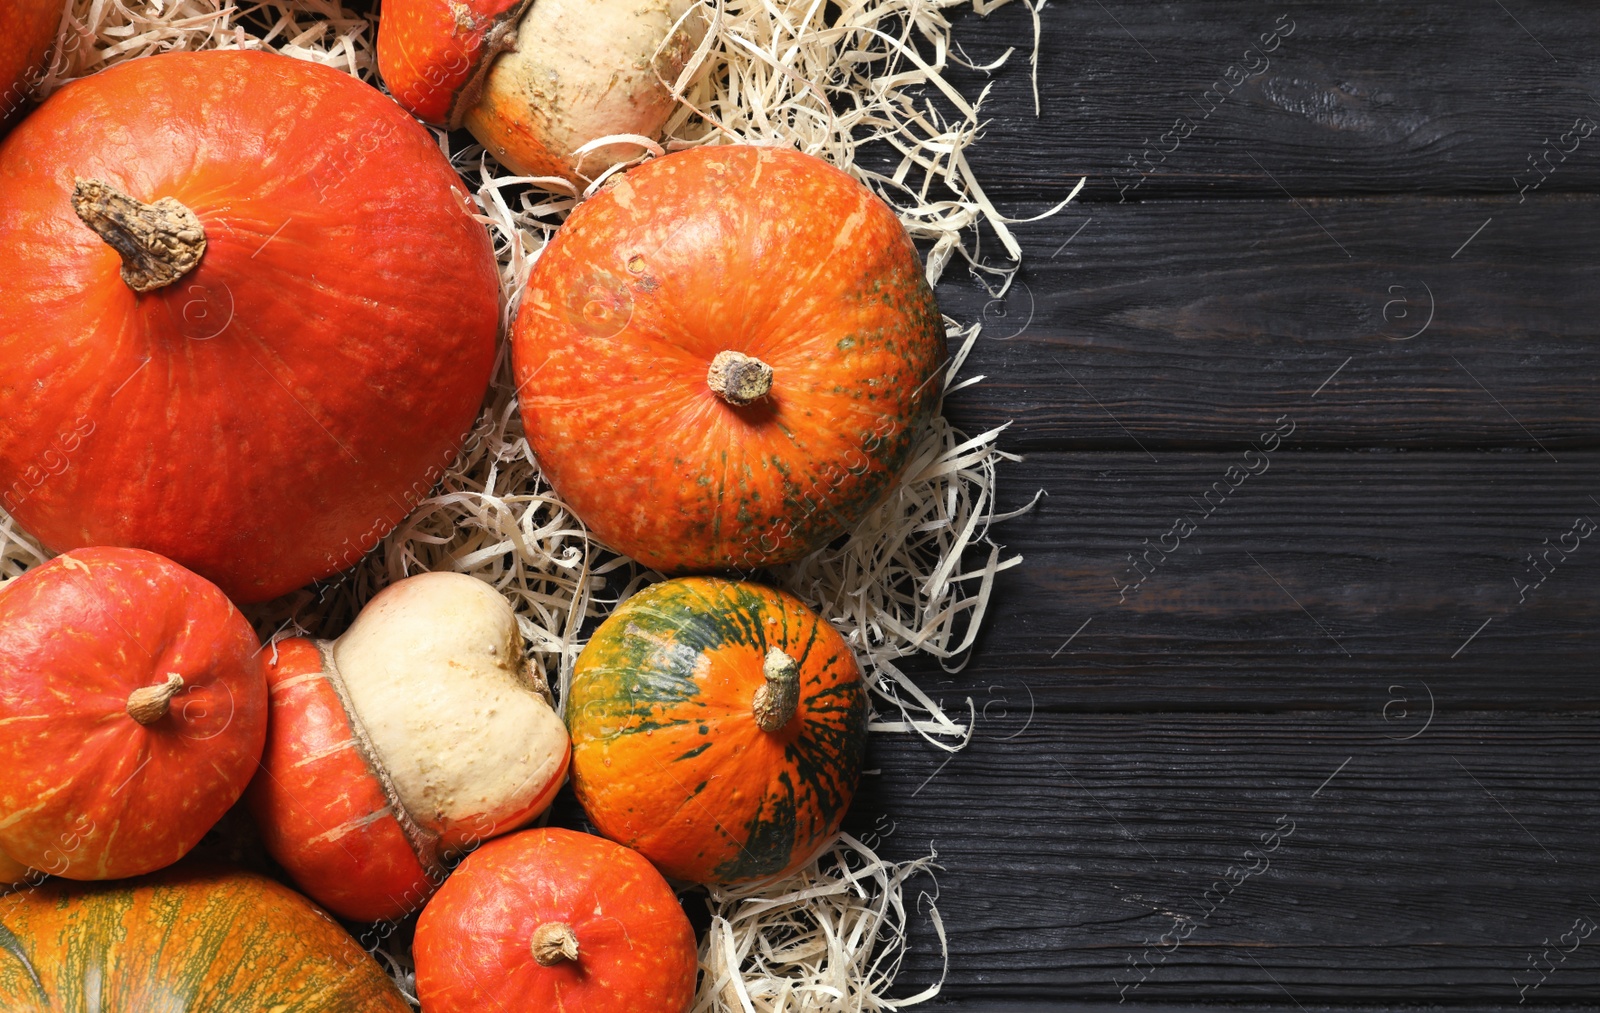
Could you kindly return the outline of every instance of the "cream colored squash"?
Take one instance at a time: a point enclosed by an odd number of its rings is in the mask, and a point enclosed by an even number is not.
[[[513,49],[499,56],[491,66],[482,95],[465,113],[464,124],[503,165],[522,175],[564,177],[579,183],[597,177],[610,166],[641,154],[638,144],[611,144],[580,157],[575,152],[587,142],[609,135],[632,134],[658,139],[675,103],[668,86],[675,82],[704,36],[708,24],[699,10],[685,18],[697,0],[535,0],[521,21]]]
[[[330,651],[354,715],[406,811],[422,829],[438,835],[441,848],[467,846],[526,821],[536,800],[548,798],[550,785],[564,770],[568,747],[566,728],[553,709],[543,680],[529,671],[513,611],[494,587],[462,573],[424,573],[398,582],[376,595]]]

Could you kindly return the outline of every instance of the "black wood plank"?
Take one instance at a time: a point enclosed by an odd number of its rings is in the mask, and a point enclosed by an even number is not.
[[[1041,711],[1348,710],[1375,737],[1409,735],[1428,717],[1484,708],[1552,712],[1600,709],[1600,640],[1594,603],[1600,598],[1600,529],[1585,536],[1600,519],[1600,451],[1563,451],[1558,464],[1538,452],[1261,453],[1037,454],[1002,471],[1004,507],[1045,491],[1035,511],[996,527],[994,537],[1025,562],[1000,576],[990,623],[965,670],[950,676],[929,663],[917,667],[921,678],[954,710],[970,697],[979,710]]]
[[[1600,925],[1599,775],[1592,762],[1600,736],[1596,714],[1556,717],[1482,712],[1444,716],[1409,742],[1384,741],[1360,717],[1330,713],[1287,715],[1036,715],[1028,728],[993,721],[953,760],[908,736],[877,736],[871,777],[856,806],[855,826],[864,834],[892,827],[882,850],[904,859],[936,849],[945,871],[938,879],[938,905],[952,950],[945,995],[952,999],[1050,999],[1056,1002],[1235,1000],[1281,1010],[1324,1003],[1471,1002],[1515,1006],[1522,984],[1539,1003],[1591,1001],[1600,993],[1600,938],[1560,940],[1581,917]],[[940,963],[924,921],[901,982],[908,992],[937,977]]]
[[[1506,3],[1236,2],[1094,2],[1043,6],[1036,118],[1027,58],[1033,30],[1029,13],[1019,4],[958,22],[955,38],[974,63],[990,62],[1014,45],[1020,49],[992,78],[986,139],[968,157],[992,196],[1005,201],[1044,201],[1087,174],[1086,201],[1113,202],[1219,195],[1263,196],[1397,193],[1484,194],[1513,206],[1524,193],[1600,189],[1600,38],[1600,22],[1587,2]],[[986,76],[970,72],[957,78],[968,95],[980,91]]]
[[[963,270],[953,267],[938,293],[947,314],[986,325],[966,370],[990,379],[952,400],[951,414],[973,429],[1016,421],[1006,440],[1013,448],[1247,447],[1265,421],[1287,412],[1298,422],[1291,446],[1518,447],[1593,445],[1600,431],[1600,197],[1543,197],[1517,209],[1482,200],[1385,200],[1175,202],[1079,208],[1017,230],[1030,256],[1003,299],[994,299]]]

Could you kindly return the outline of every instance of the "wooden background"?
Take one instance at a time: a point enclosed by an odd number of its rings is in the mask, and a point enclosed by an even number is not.
[[[938,852],[937,903],[950,944],[939,1008],[961,1011],[1389,1010],[1423,1003],[1463,1013],[1536,1005],[1600,1009],[1600,938],[1574,934],[1600,924],[1600,663],[1600,531],[1531,573],[1530,562],[1600,515],[1600,10],[1582,0],[1279,3],[1056,0],[1042,10],[1036,119],[1026,61],[1032,19],[1020,3],[957,21],[956,39],[977,65],[1020,47],[1002,71],[954,75],[969,96],[991,83],[986,136],[969,158],[991,198],[1011,217],[1034,217],[1090,178],[1079,200],[1058,216],[1017,228],[1026,266],[1001,300],[953,265],[938,295],[947,314],[987,325],[966,372],[988,378],[951,400],[949,416],[970,433],[1012,420],[1002,444],[1026,459],[1002,470],[1001,508],[1041,503],[993,534],[1026,562],[1000,577],[988,626],[963,672],[910,666],[947,707],[979,714],[973,744],[952,757],[909,735],[875,735],[866,779],[846,827],[900,861]],[[915,915],[903,995],[939,979],[942,963],[929,920]],[[214,854],[269,868],[240,812],[210,842]],[[1152,552],[1139,588],[1130,566],[1184,516],[1196,522],[1175,552]],[[557,819],[582,819],[566,792]]]
[[[995,538],[1027,559],[999,583],[993,620],[964,672],[917,671],[954,708],[970,697],[980,715],[974,744],[952,759],[908,736],[879,736],[852,825],[898,859],[939,852],[938,905],[951,945],[944,995],[954,1009],[1175,1009],[1225,1001],[1262,1009],[1378,1009],[1419,1002],[1459,1010],[1600,1003],[1600,892],[1600,637],[1600,537],[1550,555],[1543,584],[1529,566],[1600,507],[1600,12],[1587,2],[1250,3],[1072,0],[1044,7],[1035,119],[1023,48],[993,79],[987,135],[970,159],[995,203],[1017,219],[1047,210],[1087,174],[1082,197],[1060,216],[1018,228],[1027,265],[999,301],[954,267],[939,293],[947,313],[989,324],[968,368],[989,378],[953,401],[949,415],[969,432],[1014,419],[1003,445],[1027,458],[1003,472],[1003,506],[1048,493],[1034,513],[996,528]],[[1294,430],[1185,540],[1132,591],[1130,564],[1229,473],[1266,431]],[[958,23],[956,38],[977,64],[1030,36],[1029,12],[1015,5]],[[909,994],[938,976],[941,962],[925,919],[900,982]],[[1247,78],[1220,103],[1202,98],[1234,65]],[[1219,905],[1211,884],[1253,866]]]

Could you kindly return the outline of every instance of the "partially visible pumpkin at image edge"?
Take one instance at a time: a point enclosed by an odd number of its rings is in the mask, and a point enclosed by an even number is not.
[[[407,1013],[411,1009],[377,962],[335,922],[289,888],[260,876],[218,869],[181,866],[149,877],[91,886],[55,881],[0,899],[0,1007],[8,1013],[52,1013],[101,1010],[111,1013],[164,1013],[181,1010],[196,1013]]]
[[[33,89],[44,79],[49,68],[49,55],[62,12],[62,0],[6,0],[0,7],[0,135],[7,125],[20,118],[32,96]]]
[[[110,879],[152,872],[183,857],[241,796],[261,757],[267,725],[267,693],[260,642],[248,622],[215,585],[155,554],[136,549],[98,547],[71,551],[0,585],[0,803],[0,849],[14,862],[72,880]]]
[[[698,962],[694,931],[671,887],[643,856],[602,838],[561,828],[540,828],[495,839],[467,857],[424,910],[417,923],[414,950],[418,995],[425,1013],[478,1013],[496,1010],[563,1010],[580,1013],[684,1013],[693,1002]]]
[[[158,552],[210,579],[240,603],[270,599],[356,563],[428,493],[455,455],[487,391],[499,327],[499,281],[494,251],[455,173],[428,132],[376,89],[336,70],[265,51],[172,52],[123,62],[63,87],[0,141],[0,386],[0,507],[54,552],[89,545],[127,545]]]

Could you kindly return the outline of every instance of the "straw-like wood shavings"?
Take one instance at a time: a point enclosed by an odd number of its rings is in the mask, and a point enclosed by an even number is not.
[[[123,60],[169,51],[217,48],[228,33],[232,9],[211,0],[70,0],[65,4],[58,42],[49,71],[38,89],[41,97],[47,96],[63,84]]]
[[[978,267],[977,228],[980,222],[991,228],[1014,263],[1022,253],[1008,226],[1016,222],[995,208],[968,167],[963,153],[982,132],[981,108],[989,88],[970,101],[943,79],[950,63],[972,64],[951,54],[951,26],[946,12],[969,5],[964,0],[708,0],[712,28],[696,56],[711,63],[711,70],[680,90],[684,108],[673,122],[669,149],[715,140],[791,146],[826,159],[867,183],[894,207],[912,236],[931,243],[926,268],[930,284],[938,281],[953,254]],[[885,145],[899,156],[888,169],[867,167],[861,157],[869,146],[881,153]],[[973,1],[977,13],[986,14],[1008,3]],[[675,85],[692,78],[701,64],[693,62]],[[983,68],[991,71],[1005,64],[1014,49]],[[930,96],[936,94],[948,109],[943,112]],[[1044,214],[1059,212],[1071,196]],[[1038,43],[1036,27],[1033,50],[1036,63]]]
[[[38,90],[41,99],[70,81],[123,61],[169,51],[246,48],[270,48],[291,56],[330,66],[370,80],[376,76],[376,26],[368,19],[344,9],[336,0],[67,0],[53,64]]]
[[[806,1011],[893,1011],[935,998],[941,987],[936,983],[911,996],[898,999],[889,994],[906,953],[910,915],[905,904],[906,882],[933,869],[936,853],[900,865],[880,858],[870,847],[845,833],[818,860],[797,873],[769,885],[711,889],[712,922],[702,947],[702,978],[692,1013],[802,1013]],[[920,892],[913,910],[931,923],[943,951],[946,935],[932,893]]]
[[[972,732],[972,700],[965,699],[965,713],[952,717],[895,664],[896,660],[924,652],[940,659],[947,671],[959,671],[983,621],[996,574],[1022,562],[1019,556],[1007,556],[987,538],[990,525],[1031,508],[998,514],[994,497],[997,464],[1020,459],[997,448],[996,439],[1005,426],[969,438],[948,424],[941,412],[920,439],[898,487],[847,538],[796,563],[770,571],[773,578],[818,608],[846,637],[862,659],[870,687],[891,712],[877,706],[871,727],[879,731],[915,731],[938,747],[951,751],[964,747]],[[946,376],[953,379],[979,336],[978,325],[963,329],[945,318],[953,357]],[[946,393],[982,380],[982,376],[947,382]]]
[[[981,135],[983,94],[970,101],[942,79],[949,65],[975,66],[952,43],[949,15],[967,0],[706,0],[702,11],[713,27],[675,87],[684,104],[669,125],[667,149],[736,141],[790,146],[826,158],[884,196],[928,253],[926,271],[932,283],[957,256],[994,292],[1010,285],[1021,247],[974,177],[963,152]],[[965,698],[948,713],[898,663],[923,652],[959,671],[984,618],[995,575],[1021,561],[988,540],[997,513],[995,486],[1000,429],[967,438],[940,416],[923,436],[897,489],[851,535],[803,560],[759,575],[805,598],[846,635],[861,657],[874,697],[873,730],[917,733],[944,750],[958,750],[972,735],[972,701]],[[487,579],[512,601],[534,657],[552,683],[565,688],[586,626],[657,575],[599,545],[543,480],[518,417],[505,341],[489,397],[457,460],[400,526],[351,570],[250,612],[265,637],[338,635],[371,596],[392,581],[429,569],[453,569]],[[696,1012],[894,1010],[937,995],[937,983],[906,999],[891,998],[906,942],[905,882],[931,867],[931,857],[897,866],[843,835],[818,862],[776,884],[711,892],[713,924],[702,949],[703,981]],[[127,59],[173,50],[268,48],[376,81],[376,23],[329,0],[70,0],[65,5],[62,51],[41,92]],[[532,266],[551,235],[582,197],[563,181],[513,177],[475,144],[460,148],[435,131],[492,235],[501,273],[503,324],[508,329]],[[0,577],[12,578],[49,556],[0,512]],[[946,394],[983,378],[955,379],[980,330],[946,320],[953,357],[944,377]],[[409,955],[391,944],[379,953],[402,988],[413,989]],[[980,225],[997,236],[1011,263],[991,267],[977,248]],[[924,893],[918,903],[944,947],[943,927]],[[1037,66],[1039,0],[1024,0],[1034,18],[1033,67]],[[646,138],[608,138],[636,143],[642,158],[662,150]],[[1009,3],[969,0],[979,15]],[[1014,48],[982,69],[995,70],[1014,55]]]

